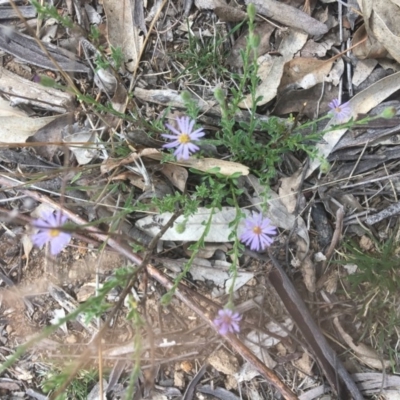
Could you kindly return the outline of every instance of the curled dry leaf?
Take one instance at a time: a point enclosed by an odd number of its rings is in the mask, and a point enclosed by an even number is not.
[[[340,323],[338,318],[336,316],[333,321],[336,327],[347,344],[356,354],[361,361],[367,365],[372,368],[381,370],[384,369],[389,368],[391,364],[389,360],[385,360],[380,357],[373,349],[367,346],[362,343],[355,345],[351,336],[345,332]]]
[[[249,168],[240,163],[227,161],[211,158],[203,158],[199,159],[193,158],[189,158],[188,160],[182,161],[175,161],[174,164],[179,165],[186,167],[190,167],[205,172],[216,172],[228,176],[238,172],[242,175],[249,175]],[[144,149],[140,154],[142,156],[157,160],[162,160],[162,153],[156,149]]]
[[[87,131],[84,131],[75,133],[64,138],[64,143],[72,143],[68,147],[75,156],[77,161],[79,165],[85,165],[92,161],[98,154],[99,150],[99,145],[95,142],[97,142],[97,135],[95,132]]]
[[[399,25],[400,13],[400,6],[398,0],[361,0],[360,2],[365,23],[366,32],[370,43],[374,43],[375,39],[397,62],[400,62],[400,29]]]
[[[304,58],[298,57],[291,60],[285,64],[281,82],[279,87],[279,91],[290,89],[296,89],[298,88],[307,89],[323,82],[331,70],[334,60],[319,60],[312,58]]]
[[[170,182],[181,191],[183,192],[185,190],[186,184],[188,177],[188,173],[187,169],[173,164],[163,164],[162,168],[160,172],[169,179]]]

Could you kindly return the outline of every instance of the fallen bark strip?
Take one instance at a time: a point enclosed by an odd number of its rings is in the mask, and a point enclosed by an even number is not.
[[[38,201],[51,205],[54,209],[62,211],[70,220],[78,225],[84,225],[87,232],[93,237],[100,241],[106,241],[108,245],[135,264],[140,266],[143,260],[127,246],[120,243],[94,226],[89,226],[87,222],[75,213],[63,207],[49,197],[38,192],[25,189],[20,189],[27,195]],[[229,334],[223,337],[241,356],[252,364],[268,382],[272,384],[286,400],[297,400],[298,398],[279,378],[275,372],[269,368],[257,357],[233,334]],[[182,287],[181,283],[175,293],[176,297],[189,307],[193,311],[205,322],[216,331],[216,329],[211,318],[199,307],[191,300],[179,288]],[[168,290],[173,287],[173,282],[151,264],[147,264],[145,267],[149,276],[156,280]],[[23,185],[23,183],[13,179],[0,175],[0,184],[10,188]]]
[[[49,58],[47,54],[41,49],[38,43],[34,39],[11,28],[6,26],[0,25],[0,49],[28,63],[52,70],[59,70]],[[74,72],[89,73],[89,67],[87,66],[72,53],[66,50],[48,43],[42,43],[43,46],[54,60],[59,64],[60,68],[67,72]]]
[[[303,30],[305,32],[311,35],[321,35],[328,32],[328,26],[313,18],[304,12],[292,6],[273,0],[246,0],[245,3],[248,4],[253,3],[257,10],[257,12],[265,16],[281,23],[287,26]]]

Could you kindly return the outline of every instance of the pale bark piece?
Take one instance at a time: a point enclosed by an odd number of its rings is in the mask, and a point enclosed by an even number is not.
[[[383,220],[384,219],[400,214],[400,202],[398,202],[391,205],[378,213],[368,217],[365,222],[369,225],[373,225]]]
[[[132,11],[135,5],[135,0],[130,1],[112,0],[104,0],[103,5],[107,19],[108,42],[115,48],[121,48],[124,58],[126,68],[132,72],[135,68],[138,62],[141,53],[143,42],[143,37],[139,35],[140,31],[139,27],[134,24]]]
[[[220,7],[227,6],[227,5],[226,1],[222,0],[195,0],[195,6],[200,10],[206,9],[213,10],[217,7]]]
[[[0,49],[28,63],[52,70],[58,70],[57,66],[53,63],[49,56],[58,63],[60,68],[67,72],[75,72],[88,73],[90,69],[72,53],[61,48],[48,43],[42,43],[47,52],[43,51],[36,40],[13,29],[7,26],[0,25]]]
[[[205,224],[209,219],[211,213],[211,209],[200,207],[195,214],[190,216],[186,221],[183,215],[177,219],[173,227],[168,229],[161,238],[162,240],[183,241],[198,241],[203,234],[205,228]],[[212,216],[211,228],[205,239],[206,242],[231,242],[234,240],[230,237],[232,230],[230,224],[235,218],[237,210],[233,207],[222,207],[222,210],[215,210]],[[164,214],[151,215],[141,219],[136,222],[136,226],[146,232],[153,237],[158,234],[163,226],[170,220],[172,213],[162,213]],[[183,232],[176,227],[180,224],[184,224],[185,228]],[[251,213],[247,210],[240,210],[248,216]],[[243,219],[239,229],[244,229],[244,221]]]
[[[400,71],[378,81],[353,97],[349,102],[352,117],[356,118],[358,114],[366,114],[373,108],[380,104],[384,100],[396,91],[400,89]],[[343,135],[347,132],[347,128],[334,130],[325,134],[321,142],[316,145],[319,155],[311,163],[306,173],[307,178],[320,166],[320,160],[327,157],[331,152]],[[336,122],[333,117],[328,123],[324,130],[328,129]]]
[[[20,76],[8,71],[0,66],[0,90],[9,96],[12,103],[22,103],[35,106],[44,109],[60,113],[74,109],[74,99],[71,94],[49,87],[45,87],[39,84],[20,77]]]
[[[307,35],[295,30],[291,29],[285,35],[278,50],[281,56],[272,56],[268,54],[258,59],[259,67],[258,75],[261,81],[260,85],[257,88],[255,98],[261,97],[261,100],[256,105],[264,105],[276,96],[283,72],[285,63],[291,60],[296,53],[301,50],[307,40]],[[238,106],[242,108],[251,108],[252,96],[248,95]]]
[[[232,286],[232,275],[230,271],[232,265],[228,262],[216,260],[213,264],[208,260],[199,258],[195,258],[190,268],[190,272],[194,281],[203,281],[210,280],[218,287],[225,289],[212,297],[218,297],[224,294],[228,294]],[[163,260],[163,265],[175,274],[182,272],[188,260],[186,259],[177,259],[169,260]],[[254,277],[254,273],[239,270],[233,286],[233,291],[236,291],[242,287]]]
[[[40,118],[20,117],[12,116],[10,117],[0,117],[0,143],[24,143],[28,138],[36,133],[36,132],[47,124],[53,121],[58,116],[44,117]]]
[[[311,35],[322,35],[328,32],[328,27],[324,24],[313,18],[304,12],[296,8],[279,2],[274,0],[246,0],[246,4],[253,3],[259,13],[267,17],[275,20],[287,26],[299,29]]]
[[[76,311],[80,304],[66,292],[62,288],[50,283],[48,287],[48,291],[55,301],[57,301],[60,305],[62,307],[70,313]],[[90,334],[95,334],[98,330],[94,322],[85,323],[86,318],[84,314],[79,314],[76,319]]]
[[[0,22],[1,20],[14,19],[19,19],[19,16],[15,11],[12,6],[2,6],[0,9]],[[25,18],[33,18],[37,15],[35,6],[17,6],[18,9],[21,15]]]
[[[373,59],[368,59],[364,60],[358,60],[356,67],[355,67],[352,79],[352,83],[354,86],[358,86],[368,78],[378,63],[378,61]]]

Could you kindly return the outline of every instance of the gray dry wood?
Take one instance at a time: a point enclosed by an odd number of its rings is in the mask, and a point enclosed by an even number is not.
[[[274,0],[246,0],[247,5],[251,3],[255,5],[257,12],[267,17],[279,22],[283,25],[299,29],[313,36],[322,35],[328,32],[328,27],[324,24],[308,15],[304,12],[296,8],[279,2]]]
[[[19,17],[11,6],[0,6],[0,20],[18,19]],[[19,6],[18,8],[21,14],[24,18],[34,18],[36,15],[36,10],[34,6]]]
[[[57,68],[42,49],[36,41],[36,40],[24,34],[22,34],[10,27],[2,25],[0,25],[0,49],[28,63],[44,68],[52,70],[57,70]],[[65,72],[72,72],[89,73],[89,67],[84,64],[72,53],[56,46],[45,43],[44,42],[43,45],[49,54],[59,65]]]

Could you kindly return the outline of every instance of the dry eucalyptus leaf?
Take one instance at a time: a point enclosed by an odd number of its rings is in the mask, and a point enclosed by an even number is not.
[[[75,133],[64,138],[64,142],[67,143],[72,142],[68,147],[75,156],[79,165],[83,165],[87,164],[93,160],[97,156],[99,151],[98,144],[96,144],[97,138],[97,132],[85,131]]]
[[[221,21],[226,22],[239,22],[245,20],[247,17],[247,13],[243,11],[239,8],[226,5],[222,5],[224,6],[219,6],[215,7],[214,11]]]
[[[388,53],[387,51],[381,43],[379,43],[372,33],[369,36],[367,33],[365,23],[358,28],[353,36],[352,46],[356,46],[353,49],[353,54],[356,58],[361,59],[378,59],[386,57]]]
[[[367,59],[363,60],[358,60],[357,64],[354,70],[352,79],[352,83],[354,86],[358,86],[368,78],[378,63],[378,61],[374,59]]]
[[[119,0],[103,0],[103,5],[107,20],[107,25],[108,39],[111,45],[115,48],[121,48],[124,58],[126,68],[132,72],[138,63],[143,44],[143,36],[138,35],[140,32],[139,27],[135,26],[132,7],[135,2],[127,1],[122,2]]]
[[[299,88],[306,89],[310,88],[324,81],[331,70],[334,60],[319,60],[312,58],[304,58],[298,57],[291,60],[285,64],[281,82],[278,90],[281,91],[289,89],[295,89]]]
[[[265,327],[268,332],[271,332],[273,335],[259,331],[254,330],[246,335],[245,343],[253,353],[265,363],[269,368],[273,368],[276,366],[276,362],[272,359],[266,349],[276,345],[281,341],[280,337],[283,339],[287,337],[289,332],[293,329],[293,322],[290,318],[286,318],[285,321],[279,324],[272,322],[267,323]]]
[[[396,61],[400,63],[400,29],[399,25],[400,13],[400,7],[397,1],[389,0],[361,0],[361,6],[365,22],[365,25],[369,38],[375,37],[377,41],[381,44]]]
[[[173,164],[163,164],[162,168],[160,172],[165,176],[166,176],[171,183],[181,191],[183,192],[185,190],[188,177],[188,173],[187,169]]]
[[[329,103],[334,99],[338,97],[338,88],[334,87],[329,91],[323,90],[323,84],[319,84],[309,89],[288,91],[279,96],[273,112],[276,115],[285,115],[294,112],[301,112],[311,119],[315,119],[320,115],[330,110]],[[323,96],[321,100],[320,99],[321,93]],[[317,115],[318,110],[319,114]]]
[[[57,116],[45,117],[37,118],[33,118],[18,116],[11,116],[7,117],[0,117],[0,142],[5,143],[24,143],[28,138],[36,133],[40,129],[57,118]]]
[[[36,146],[35,149],[37,154],[49,160],[53,158],[55,153],[60,149],[60,144],[51,144],[54,143],[62,143],[63,133],[66,127],[71,126],[74,120],[74,116],[72,112],[70,113],[66,113],[57,117],[56,119],[47,124],[36,132],[33,136],[28,139],[28,142],[36,142],[43,143],[43,146]]]
[[[174,164],[180,165],[186,167],[190,167],[205,172],[209,172],[213,169],[217,169],[215,172],[228,176],[238,172],[242,175],[249,175],[249,168],[240,163],[211,158],[204,158],[198,159],[194,158],[190,158],[184,161],[183,160],[177,161]],[[145,149],[139,153],[142,156],[157,160],[162,160],[162,153],[156,149]]]
[[[342,77],[344,70],[344,63],[342,59],[338,59],[334,64],[331,70],[328,74],[325,79],[325,82],[329,82],[333,84],[334,86],[338,86]]]
[[[356,354],[360,360],[368,366],[372,368],[382,370],[390,367],[391,364],[389,360],[385,360],[380,357],[373,349],[361,343],[359,345],[355,345],[350,335],[345,332],[340,323],[338,318],[336,316],[333,321],[335,326],[336,327],[347,344]]]

